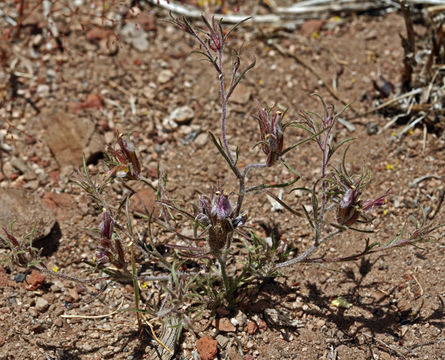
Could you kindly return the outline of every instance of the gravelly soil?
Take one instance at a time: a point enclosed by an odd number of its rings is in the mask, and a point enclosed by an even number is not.
[[[169,194],[189,206],[219,181],[227,189],[235,189],[235,179],[209,139],[208,130],[220,136],[218,86],[212,67],[192,52],[196,43],[163,20],[169,15],[161,9],[144,5],[145,25],[130,11],[123,20],[99,32],[104,20],[90,15],[93,11],[84,5],[80,14],[65,18],[55,15],[66,51],[61,52],[54,40],[45,41],[40,10],[28,17],[18,39],[0,42],[6,65],[0,69],[1,90],[0,131],[13,127],[3,142],[14,148],[2,150],[1,188],[23,188],[38,195],[57,218],[58,231],[51,237],[57,248],[44,258],[49,269],[86,279],[95,276],[83,260],[92,258],[97,244],[89,229],[98,225],[100,213],[82,191],[71,182],[73,170],[81,165],[82,151],[91,157],[90,172],[98,172],[102,160],[97,161],[97,144],[113,144],[114,129],[131,133],[146,176],[155,181],[158,163],[167,173]],[[436,232],[437,240],[367,257],[361,261],[323,265],[305,264],[286,269],[274,282],[263,284],[249,305],[225,316],[239,321],[235,331],[217,333],[213,325],[203,332],[184,331],[175,359],[191,359],[198,338],[207,335],[217,338],[220,359],[445,359],[444,314],[444,232]],[[319,102],[309,94],[317,92],[338,109],[343,107],[312,73],[289,57],[281,56],[269,41],[273,41],[308,61],[328,84],[336,76],[338,95],[361,114],[374,106],[372,81],[380,74],[397,85],[404,55],[398,34],[404,32],[403,18],[396,12],[326,18],[316,35],[298,29],[290,32],[244,25],[231,36],[231,46],[243,45],[245,63],[256,58],[256,67],[249,73],[231,102],[228,127],[230,145],[239,146],[242,165],[265,160],[262,152],[254,145],[258,140],[254,98],[268,104],[288,108],[287,117],[293,120],[302,109],[321,111]],[[115,309],[133,307],[131,286],[123,284],[110,285],[102,295],[90,302],[91,296],[73,282],[49,276],[33,291],[16,276],[25,270],[6,266],[0,270],[0,359],[144,359],[151,348],[148,340],[139,340],[134,313]],[[411,214],[419,218],[422,208],[437,209],[445,175],[445,137],[429,128],[425,140],[422,126],[398,139],[399,124],[376,135],[367,135],[370,122],[382,128],[389,118],[375,114],[354,118],[352,109],[344,115],[356,127],[352,132],[339,124],[336,138],[355,137],[346,158],[353,172],[365,166],[374,175],[369,197],[392,191],[385,211],[378,209],[371,240],[385,242],[392,238]],[[248,196],[249,225],[260,232],[259,222],[275,222],[290,246],[301,252],[310,246],[311,232],[306,222],[286,212],[270,212],[271,204],[262,194]],[[298,185],[307,187],[320,172],[318,151],[314,145],[304,145],[286,158],[304,176]],[[316,253],[331,257],[355,253],[363,249],[365,236],[354,234],[334,239]],[[80,117],[79,132],[92,130],[99,140],[80,138],[83,150],[65,142],[63,128],[54,134],[57,124],[72,124]],[[123,25],[139,20],[149,47],[140,52],[124,37],[116,37]],[[264,310],[270,308],[284,310],[305,325],[297,329],[267,324]],[[252,172],[249,183],[290,181],[290,174],[278,167],[262,173]],[[194,111],[193,119],[172,129],[164,120],[169,113],[185,105]],[[18,59],[14,71],[18,72],[16,100],[10,101],[9,69],[14,58]],[[284,194],[284,199],[296,208],[309,199],[303,193]],[[340,295],[353,305],[348,309],[332,307],[330,302]],[[107,193],[117,206],[124,190],[114,185]],[[288,145],[303,138],[302,133],[294,129],[285,134]],[[420,43],[426,40],[426,28],[421,24],[414,26]],[[63,318],[63,314],[111,315],[97,318]],[[434,217],[434,223],[445,223],[443,209]],[[261,328],[247,332],[251,321]],[[417,183],[413,181],[425,175],[435,175]],[[61,157],[57,149],[72,149]],[[11,11],[8,5],[2,5],[4,12]],[[144,228],[140,218],[136,226]],[[150,296],[150,285],[144,291]]]

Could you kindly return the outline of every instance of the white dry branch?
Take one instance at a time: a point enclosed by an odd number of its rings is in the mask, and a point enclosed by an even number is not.
[[[214,14],[216,20],[222,20],[227,23],[237,23],[249,16],[252,23],[263,24],[279,23],[285,21],[302,19],[325,13],[352,12],[375,10],[389,8],[400,8],[398,0],[375,0],[371,1],[357,0],[308,0],[296,3],[286,7],[276,5],[276,1],[266,1],[271,9],[271,13],[262,15],[252,14]],[[173,13],[191,18],[201,18],[203,11],[196,7],[190,5],[177,3],[172,0],[145,0],[153,5],[161,7]],[[444,0],[405,0],[406,3],[411,4],[432,6],[444,4]]]

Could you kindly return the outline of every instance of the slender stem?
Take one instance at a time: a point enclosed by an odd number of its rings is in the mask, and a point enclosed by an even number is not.
[[[135,259],[134,244],[132,240],[131,245],[131,262],[132,268],[133,288],[134,292],[135,304],[137,314],[138,328],[141,329],[142,325],[139,310],[139,302],[140,298],[139,289],[139,285],[137,275],[136,263]]]
[[[22,29],[23,16],[24,10],[25,0],[20,0],[18,15],[17,26],[16,24],[17,30],[16,37],[17,39],[20,37],[21,27]]]
[[[301,262],[303,261],[318,248],[318,245],[313,245],[312,247],[307,250],[302,254],[296,258],[294,258],[285,262],[279,263],[276,266],[276,268],[279,268],[289,266],[299,262]]]
[[[219,263],[222,277],[223,278],[224,288],[226,295],[229,295],[230,287],[230,280],[227,274],[226,270],[226,266],[225,262],[222,258],[220,253],[216,253],[214,254]],[[230,297],[228,297],[230,302],[231,302]]]
[[[220,70],[218,77],[220,83],[221,101],[222,112],[221,121],[222,139],[224,148],[230,161],[232,165],[235,165],[232,155],[229,149],[228,144],[226,133],[226,129],[227,107],[227,100],[226,96],[225,87],[224,76],[222,70],[222,48],[218,52],[218,66]]]
[[[326,174],[326,170],[328,163],[329,150],[328,145],[328,141],[330,133],[330,128],[328,128],[325,133],[324,140],[322,147],[322,154],[321,175],[322,183],[321,190],[322,194],[321,195],[321,206],[320,210],[319,221],[317,225],[318,229],[316,238],[315,242],[317,246],[321,243],[322,239],[321,235],[323,228],[323,222],[325,214],[327,200],[326,191],[326,180],[325,178]]]
[[[245,167],[242,174],[243,177],[246,177],[249,170],[253,168],[265,168],[267,165],[264,163],[253,163],[255,164],[250,164]]]
[[[241,210],[241,207],[246,193],[245,180],[249,170],[253,168],[263,168],[267,166],[266,164],[259,163],[255,163],[246,166],[243,171],[240,175],[239,180],[239,195],[237,200],[237,204],[235,212],[235,216],[238,216]]]

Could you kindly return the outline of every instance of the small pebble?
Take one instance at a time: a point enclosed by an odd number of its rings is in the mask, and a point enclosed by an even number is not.
[[[44,312],[48,309],[49,305],[48,301],[43,298],[44,297],[39,297],[36,302],[35,307],[36,310],[40,312]]]
[[[373,123],[374,122],[369,122],[367,125],[367,133],[369,136],[374,135],[378,132],[378,128],[377,124]]]
[[[22,273],[19,273],[15,275],[14,280],[15,282],[20,283],[24,281],[26,276],[26,275]]]

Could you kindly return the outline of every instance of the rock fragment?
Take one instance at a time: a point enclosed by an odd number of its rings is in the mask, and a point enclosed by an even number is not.
[[[44,312],[48,309],[49,305],[48,301],[43,298],[44,297],[39,297],[36,301],[35,307],[38,312]]]
[[[57,163],[62,167],[72,165],[75,167],[81,167],[84,153],[88,162],[104,150],[105,146],[103,138],[96,132],[94,124],[90,119],[84,117],[71,115],[64,111],[55,111],[54,113],[47,115],[41,117],[41,121],[44,132],[44,138],[56,159]]]
[[[148,34],[135,23],[128,23],[122,28],[121,33],[123,39],[137,50],[141,52],[147,51],[149,47]]]
[[[197,341],[196,346],[198,352],[201,358],[201,360],[210,360],[214,359],[217,353],[217,341],[212,338],[209,336],[204,336]]]
[[[49,235],[56,222],[56,218],[50,210],[45,207],[40,198],[32,193],[20,188],[8,188],[4,189],[0,189],[0,197],[1,201],[0,212],[0,225],[8,230],[13,222],[13,234],[18,240],[31,233],[34,228],[33,241],[36,241]]]

